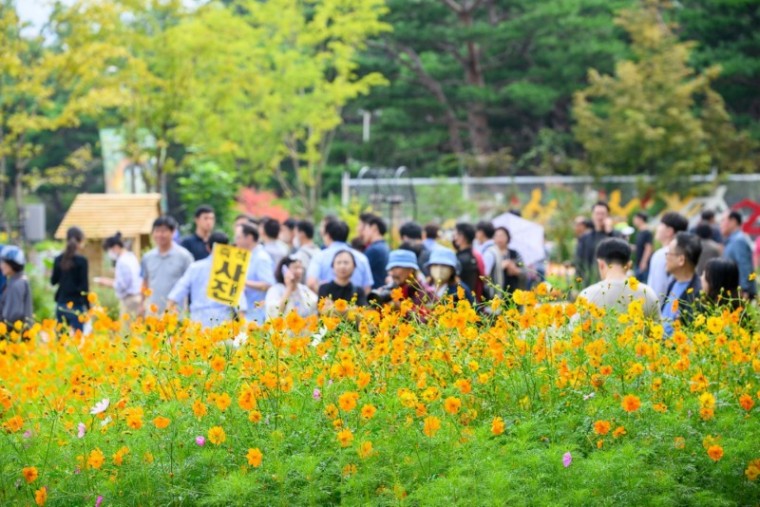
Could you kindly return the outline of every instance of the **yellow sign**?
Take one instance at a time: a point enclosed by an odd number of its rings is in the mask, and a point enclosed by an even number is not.
[[[237,306],[244,288],[250,259],[250,251],[232,246],[221,244],[214,244],[212,255],[212,267],[206,295],[213,300],[231,306]]]

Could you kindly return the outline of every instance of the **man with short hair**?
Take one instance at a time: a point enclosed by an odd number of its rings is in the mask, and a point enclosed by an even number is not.
[[[742,290],[743,296],[752,299],[756,296],[756,284],[754,280],[750,280],[750,276],[753,272],[753,268],[752,249],[748,240],[741,228],[743,219],[740,213],[736,211],[732,211],[724,215],[721,225],[721,231],[725,239],[725,248],[723,253],[723,257],[734,261],[737,265],[739,269],[740,285]]]
[[[281,227],[278,221],[271,218],[267,218],[260,224],[259,231],[259,236],[264,248],[271,258],[275,267],[289,253],[288,248],[283,242],[278,239]]]
[[[695,229],[695,233],[700,239],[702,250],[696,269],[697,274],[701,276],[708,261],[712,259],[721,257],[722,253],[722,249],[720,245],[713,240],[713,230],[709,223],[705,222],[700,222]]]
[[[388,262],[388,258],[390,251],[387,243],[384,238],[387,231],[387,227],[384,221],[378,216],[373,215],[365,217],[366,221],[363,229],[362,238],[363,242],[366,246],[364,253],[368,260],[374,282],[372,288],[377,288],[385,285],[385,281],[387,274],[385,267]]]
[[[296,254],[301,261],[304,267],[304,280],[310,264],[313,258],[320,252],[320,248],[313,242],[314,234],[314,225],[308,220],[301,220],[296,223],[295,232],[294,245],[296,248]]]
[[[350,247],[347,242],[349,231],[348,225],[341,220],[336,219],[325,222],[323,237],[326,247],[312,258],[306,275],[308,287],[316,293],[322,283],[326,283],[334,280],[334,274],[332,266],[334,257],[339,250],[350,250],[356,261],[356,267],[351,279],[351,283],[362,288],[368,293],[374,283],[368,259],[364,254]]]
[[[174,233],[179,226],[172,216],[164,215],[154,221],[152,227],[152,238],[155,246],[142,257],[141,264],[141,273],[143,284],[141,309],[140,313],[163,313],[166,308],[168,296],[175,285],[194,261],[193,256],[184,248],[173,241]],[[184,300],[178,303],[184,304]]]
[[[460,278],[473,292],[476,302],[482,301],[484,288],[484,284],[482,279],[485,275],[485,265],[482,257],[478,251],[473,248],[473,242],[475,238],[475,227],[468,223],[459,223],[455,224],[454,243],[458,259],[461,265]]]
[[[198,261],[208,257],[210,251],[207,247],[208,240],[213,231],[215,224],[215,214],[213,208],[207,205],[201,205],[196,209],[194,214],[195,220],[195,229],[193,233],[181,240],[180,245],[192,254],[194,260]]]
[[[275,284],[274,273],[275,266],[271,258],[259,241],[259,234],[257,228],[251,224],[241,224],[236,227],[235,234],[235,243],[237,247],[251,252],[247,271],[244,291],[247,305],[246,319],[262,324],[266,318],[266,310],[264,306],[267,290]]]
[[[661,218],[655,232],[655,239],[663,246],[652,255],[649,267],[649,272],[647,283],[661,299],[666,294],[666,291],[672,279],[667,272],[666,263],[666,251],[677,233],[686,231],[688,227],[688,220],[682,215],[676,212],[666,212]]]
[[[437,242],[439,235],[439,226],[433,223],[428,223],[424,228],[423,232],[424,232],[423,244],[425,248],[432,252],[432,250],[438,246],[440,246]]]
[[[671,336],[674,330],[673,323],[678,320],[685,324],[690,322],[693,314],[694,304],[702,288],[700,278],[695,271],[701,252],[701,246],[699,238],[693,234],[681,231],[671,240],[665,252],[667,273],[673,277],[666,290],[661,309],[663,324],[666,336]]]
[[[653,234],[648,228],[648,217],[645,212],[641,211],[635,214],[633,220],[633,224],[636,230],[635,243],[635,266],[634,273],[637,279],[641,282],[645,282],[648,278],[649,268],[649,264],[653,251]]]
[[[711,239],[718,244],[721,245],[723,244],[723,238],[719,224],[717,224],[715,211],[710,209],[706,209],[701,212],[700,217],[700,223],[704,222],[710,226],[711,230]]]
[[[279,236],[279,240],[285,244],[288,249],[288,253],[294,253],[297,249],[294,245],[295,236],[295,232],[297,221],[292,218],[287,218],[282,224]]]
[[[190,319],[199,323],[204,327],[213,327],[219,325],[233,317],[233,309],[229,306],[210,299],[207,294],[208,285],[211,277],[212,262],[213,258],[209,255],[204,259],[193,262],[171,291],[167,299],[167,310],[171,311],[177,308],[179,304],[190,298]],[[227,235],[222,232],[214,232],[209,236],[207,249],[210,254],[215,244],[226,245],[230,243]],[[245,310],[245,299],[241,290],[239,309]]]
[[[614,309],[619,314],[626,313],[630,303],[637,300],[642,302],[644,314],[647,318],[659,319],[660,314],[658,298],[652,289],[643,283],[639,283],[635,290],[631,285],[627,274],[631,261],[631,247],[626,241],[620,238],[606,238],[599,243],[596,253],[598,268],[601,280],[583,290],[579,296],[600,307],[607,309]]]
[[[429,276],[429,269],[426,265],[430,257],[432,251],[428,249],[423,241],[423,230],[421,226],[415,222],[410,221],[402,224],[398,231],[402,242],[399,249],[409,250],[415,253],[417,260],[422,272],[425,276]],[[435,248],[441,247],[437,243],[433,242]]]
[[[579,238],[576,246],[575,265],[577,276],[581,278],[584,285],[589,285],[596,277],[596,273],[594,269],[596,247],[602,240],[612,236],[612,232],[607,229],[607,223],[609,216],[609,205],[603,201],[599,201],[592,206],[592,212],[593,230],[589,231]]]

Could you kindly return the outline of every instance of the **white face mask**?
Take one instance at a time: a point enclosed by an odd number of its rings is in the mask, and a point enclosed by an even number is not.
[[[455,271],[449,266],[438,265],[434,265],[430,267],[430,273],[433,280],[436,284],[444,283],[449,281]]]
[[[113,261],[115,261],[118,259],[118,255],[112,250],[108,250],[107,253],[108,258]]]
[[[293,240],[293,245],[295,249],[300,248],[300,241],[298,237],[296,235]]]

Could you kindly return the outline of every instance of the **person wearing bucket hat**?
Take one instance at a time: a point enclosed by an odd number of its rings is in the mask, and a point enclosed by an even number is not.
[[[33,316],[31,289],[28,279],[23,272],[25,264],[25,257],[23,252],[18,246],[4,246],[0,255],[0,269],[6,278],[6,285],[0,297],[0,320],[11,326],[20,321],[27,325],[31,325]]]
[[[416,278],[419,268],[415,253],[411,251],[398,249],[390,252],[386,270],[392,279],[392,283],[371,291],[368,297],[369,302],[380,304],[389,303],[392,299],[391,292],[397,289],[401,289],[401,300],[412,300],[417,309],[421,309],[424,302],[430,298],[430,290]]]
[[[431,253],[429,260],[426,264],[430,271],[429,282],[434,289],[436,300],[440,300],[450,296],[455,304],[461,299],[459,296],[459,288],[462,288],[464,298],[473,305],[474,299],[471,290],[459,279],[459,275],[461,267],[454,252],[444,248],[438,248]]]

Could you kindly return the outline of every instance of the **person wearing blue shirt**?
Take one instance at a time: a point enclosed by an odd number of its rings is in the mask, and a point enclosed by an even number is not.
[[[735,262],[739,269],[739,279],[741,288],[744,296],[753,299],[756,295],[756,284],[754,280],[750,280],[750,276],[753,272],[753,263],[751,246],[741,228],[743,220],[741,215],[736,211],[732,211],[723,217],[721,224],[721,231],[726,240],[723,257],[731,260]]]
[[[0,274],[0,293],[2,293],[6,283],[6,278],[1,272]],[[4,247],[4,245],[0,244],[0,255],[2,255],[2,251]]]
[[[266,310],[264,305],[267,290],[275,283],[274,272],[274,264],[271,257],[259,242],[259,232],[253,224],[244,223],[236,226],[235,231],[235,243],[237,247],[250,251],[251,255],[245,283],[245,296],[248,309],[246,315],[247,319],[262,324],[266,319]]]
[[[685,232],[679,232],[667,247],[665,254],[667,272],[674,278],[668,286],[661,310],[663,325],[666,337],[672,336],[674,329],[673,323],[678,319],[684,324],[691,322],[695,302],[702,289],[700,279],[696,272],[696,268],[702,249],[700,240],[696,235]]]
[[[374,282],[372,289],[384,286],[387,274],[385,267],[388,262],[388,258],[390,249],[384,238],[387,231],[387,227],[383,219],[375,215],[371,215],[365,218],[365,225],[362,232],[363,236],[362,239],[367,246],[364,253],[368,259]]]
[[[363,289],[368,293],[374,282],[368,259],[364,254],[350,247],[347,243],[349,229],[347,223],[334,219],[327,222],[324,226],[323,238],[327,247],[317,253],[310,262],[306,276],[308,287],[317,294],[319,285],[332,281],[334,277],[332,263],[336,253],[341,250],[350,250],[354,256],[357,265],[351,279],[351,283]]]
[[[434,249],[440,246],[437,242],[438,237],[439,233],[439,227],[432,223],[426,224],[423,230],[424,234],[423,245],[426,249],[432,252]]]
[[[207,294],[208,284],[211,276],[212,262],[213,257],[209,256],[199,261],[194,261],[177,283],[168,296],[167,310],[171,311],[190,297],[190,319],[206,327],[213,327],[219,325],[233,317],[233,309],[229,306],[210,299]],[[227,235],[221,232],[213,232],[209,238],[208,244],[209,254],[215,244],[230,244]],[[246,301],[241,291],[240,309],[246,309]]]

